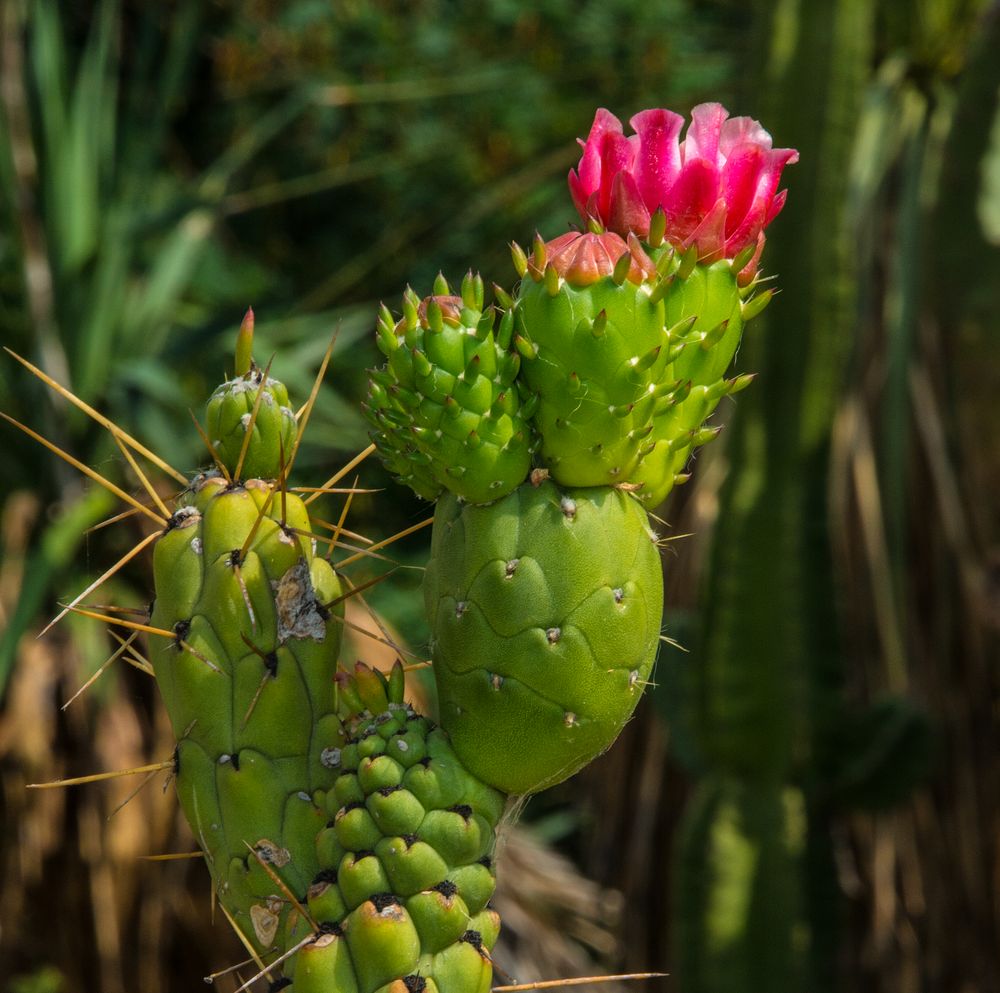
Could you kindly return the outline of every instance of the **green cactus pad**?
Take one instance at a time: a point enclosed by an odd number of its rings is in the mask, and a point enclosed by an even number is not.
[[[433,633],[433,657],[443,725],[464,765],[481,779],[508,793],[530,793],[565,779],[612,744],[641,696],[656,654],[662,611],[662,575],[657,545],[642,506],[625,492],[607,487],[565,491],[550,482],[528,483],[489,507],[464,506],[450,495],[440,499],[433,528],[431,558],[425,575],[424,594]]]
[[[209,473],[194,481],[154,549],[155,600],[151,625],[175,633],[174,640],[156,639],[151,661],[178,742],[176,782],[182,807],[207,855],[218,897],[248,939],[261,951],[273,944],[289,908],[263,863],[294,893],[303,894],[319,869],[315,839],[329,818],[316,799],[337,779],[324,754],[339,734],[333,678],[342,629],[330,606],[341,594],[340,583],[328,562],[313,555],[312,541],[298,532],[308,525],[308,513],[295,494],[277,495],[271,484],[252,479],[244,485],[232,485]]]
[[[434,295],[421,302],[410,290],[404,299],[404,319],[396,324],[385,307],[379,317],[377,342],[387,357],[386,366],[372,374],[365,413],[375,430],[372,436],[388,469],[421,496],[432,500],[445,489],[477,504],[501,498],[526,478],[530,467],[531,432],[521,412],[518,391],[514,384],[520,358],[508,350],[514,315],[505,312],[498,323],[493,309],[484,310],[482,279],[470,275],[463,280],[461,296],[451,296],[448,284],[439,276]]]
[[[534,423],[541,438],[541,459],[556,481],[566,486],[602,486],[630,480],[648,447],[654,406],[663,393],[669,352],[663,300],[652,298],[647,280],[656,274],[651,261],[638,248],[633,255],[617,235],[569,234],[540,249],[538,262],[527,267],[517,301],[517,345],[524,356],[522,377],[526,390],[538,397]],[[623,253],[626,265],[615,267],[618,252]],[[580,265],[581,254],[592,264]]]
[[[636,493],[647,507],[653,508],[664,500],[678,480],[682,482],[684,469],[694,448],[713,440],[720,430],[706,427],[706,421],[724,396],[733,394],[750,383],[751,377],[723,378],[741,341],[744,324],[742,303],[734,263],[724,260],[708,265],[697,264],[681,278],[675,268],[674,278],[664,297],[665,314],[668,325],[686,330],[679,340],[684,344],[664,373],[667,380],[679,384],[678,388],[655,406],[648,451],[631,479],[643,485]],[[674,258],[678,270],[681,264]]]
[[[541,459],[558,483],[577,487],[632,482],[646,507],[657,506],[683,476],[692,451],[719,434],[705,423],[721,399],[748,384],[751,377],[723,378],[739,346],[746,317],[762,309],[761,303],[741,299],[754,288],[740,289],[737,282],[739,260],[700,264],[693,254],[680,255],[667,245],[647,254],[633,237],[628,243],[612,233],[567,234],[545,245],[538,241],[531,261],[515,249],[515,261],[523,278],[517,302],[516,346],[524,357],[521,379],[541,442]],[[770,297],[765,292],[754,299],[765,304]]]

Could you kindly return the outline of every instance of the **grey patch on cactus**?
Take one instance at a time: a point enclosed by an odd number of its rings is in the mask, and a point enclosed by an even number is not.
[[[561,638],[561,628],[554,626],[546,630],[546,637],[550,645],[558,643]]]
[[[247,412],[240,417],[240,422],[244,430],[244,431],[248,430],[250,425],[251,419],[251,414]]]
[[[201,537],[196,537],[192,539],[190,546],[193,552],[197,555],[201,555],[203,550],[203,545]]]
[[[303,791],[299,791],[296,795],[300,799],[306,802],[312,802],[312,798],[307,792]]]
[[[341,763],[341,748],[332,747],[322,750],[320,757],[321,764],[325,767],[331,769],[338,768]]]
[[[566,727],[573,727],[577,725],[577,719],[576,715],[572,712],[566,712],[564,716],[564,723]]]
[[[267,838],[259,840],[254,847],[256,853],[264,863],[280,868],[291,862],[291,855],[288,849],[282,847]]]
[[[409,746],[406,741],[402,740],[398,740],[396,744],[399,751],[405,753],[409,750]]]
[[[464,614],[467,609],[468,605],[467,601],[457,601],[455,607],[455,615],[458,619]]]
[[[616,604],[620,604],[624,597],[624,592],[623,588],[616,588],[612,590],[614,598]]]
[[[519,559],[515,558],[507,561],[505,568],[505,578],[509,579],[513,577],[519,564]]]
[[[272,582],[277,618],[278,643],[282,644],[292,638],[311,638],[321,643],[326,637],[326,624],[319,607],[312,584],[309,564],[302,558],[276,582]]]
[[[490,675],[490,680],[492,687],[495,691],[500,691],[504,681],[501,675],[495,673]]]

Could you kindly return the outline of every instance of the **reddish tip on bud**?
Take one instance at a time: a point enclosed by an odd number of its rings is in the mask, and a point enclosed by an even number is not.
[[[635,239],[628,243],[619,236],[611,232],[596,234],[589,232],[569,232],[543,245],[548,268],[574,287],[587,286],[604,277],[614,275],[618,266],[616,280],[622,283],[627,279],[638,285],[655,274],[655,266]],[[544,273],[536,269],[533,260],[529,265],[529,273],[537,280],[542,280]]]
[[[248,307],[240,326],[237,338],[235,354],[235,375],[239,377],[248,375],[252,365],[252,355],[254,324],[254,315],[252,307]]]

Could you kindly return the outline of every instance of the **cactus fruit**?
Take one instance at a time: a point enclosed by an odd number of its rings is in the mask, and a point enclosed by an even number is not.
[[[547,481],[526,483],[502,500],[483,507],[464,505],[449,494],[439,499],[423,591],[433,635],[434,672],[439,692],[441,720],[464,764],[479,778],[511,794],[531,793],[567,778],[611,744],[636,706],[651,670],[658,643],[662,606],[662,577],[657,544],[642,506],[626,492],[606,487],[565,491]]]
[[[466,771],[457,759],[446,734],[403,702],[403,668],[398,662],[388,678],[359,663],[352,674],[338,673],[346,738],[341,747],[329,750],[325,761],[338,775],[323,801],[330,820],[315,838],[320,868],[307,891],[306,909],[311,919],[291,918],[285,942],[288,948],[308,939],[286,968],[294,993],[324,993],[426,990],[444,993],[488,993],[492,975],[490,954],[499,933],[499,917],[489,906],[495,883],[492,859],[495,835],[507,798]]]
[[[252,340],[254,316],[252,310],[248,310],[241,329],[234,377],[221,384],[212,395],[207,406],[207,435],[220,462],[234,478],[251,479],[274,479],[279,476],[282,462],[288,460],[297,432],[296,416],[288,405],[288,395],[284,384],[270,377],[253,363],[249,351],[249,344]],[[247,431],[252,432],[253,437],[247,441]]]
[[[342,630],[334,616],[342,587],[329,562],[315,554],[307,509],[294,493],[279,493],[275,484],[255,479],[233,484],[215,472],[200,475],[183,495],[154,549],[155,600],[150,624],[175,636],[156,640],[150,657],[176,739],[176,785],[181,805],[205,853],[220,901],[260,953],[269,948],[289,907],[260,862],[268,863],[292,892],[303,893],[319,868],[313,840],[327,818],[314,793],[331,786],[336,774],[323,760],[324,749],[340,735],[333,678]],[[253,465],[265,464],[270,456],[256,451],[259,445],[274,444],[273,436],[253,434],[246,455]]]
[[[520,358],[508,349],[514,316],[505,311],[498,322],[494,308],[484,309],[483,279],[470,273],[463,279],[460,296],[453,296],[443,276],[436,279],[433,295],[421,301],[409,290],[403,300],[404,319],[397,323],[384,305],[378,318],[377,343],[388,359],[384,367],[372,373],[366,415],[375,429],[373,438],[389,470],[426,499],[435,499],[444,489],[476,504],[504,497],[526,477],[530,468],[531,436],[514,382]]]
[[[524,357],[521,378],[538,403],[533,422],[541,440],[541,459],[555,480],[570,487],[635,483],[639,498],[650,508],[661,502],[680,478],[691,449],[712,440],[718,432],[703,425],[722,397],[749,383],[747,376],[727,381],[723,375],[739,345],[747,306],[742,302],[736,278],[743,260],[699,264],[694,253],[679,254],[656,235],[649,255],[632,234],[627,242],[612,232],[568,233],[546,244],[537,241],[531,260],[514,248],[515,263],[524,278],[517,301],[517,345]]]

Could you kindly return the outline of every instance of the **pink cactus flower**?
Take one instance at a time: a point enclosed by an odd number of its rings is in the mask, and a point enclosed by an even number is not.
[[[749,117],[731,118],[718,102],[695,106],[684,140],[679,139],[685,118],[666,109],[644,110],[629,120],[636,133],[625,137],[620,120],[604,108],[598,110],[577,169],[569,172],[569,186],[576,207],[585,222],[593,220],[625,238],[631,231],[644,239],[649,234],[652,215],[661,207],[666,217],[666,241],[683,249],[695,244],[703,261],[735,257],[748,246],[755,245],[757,250],[744,272],[754,272],[764,241],[764,229],[783,207],[787,191],[776,192],[783,167],[799,160],[796,149],[773,149],[771,135]]]

